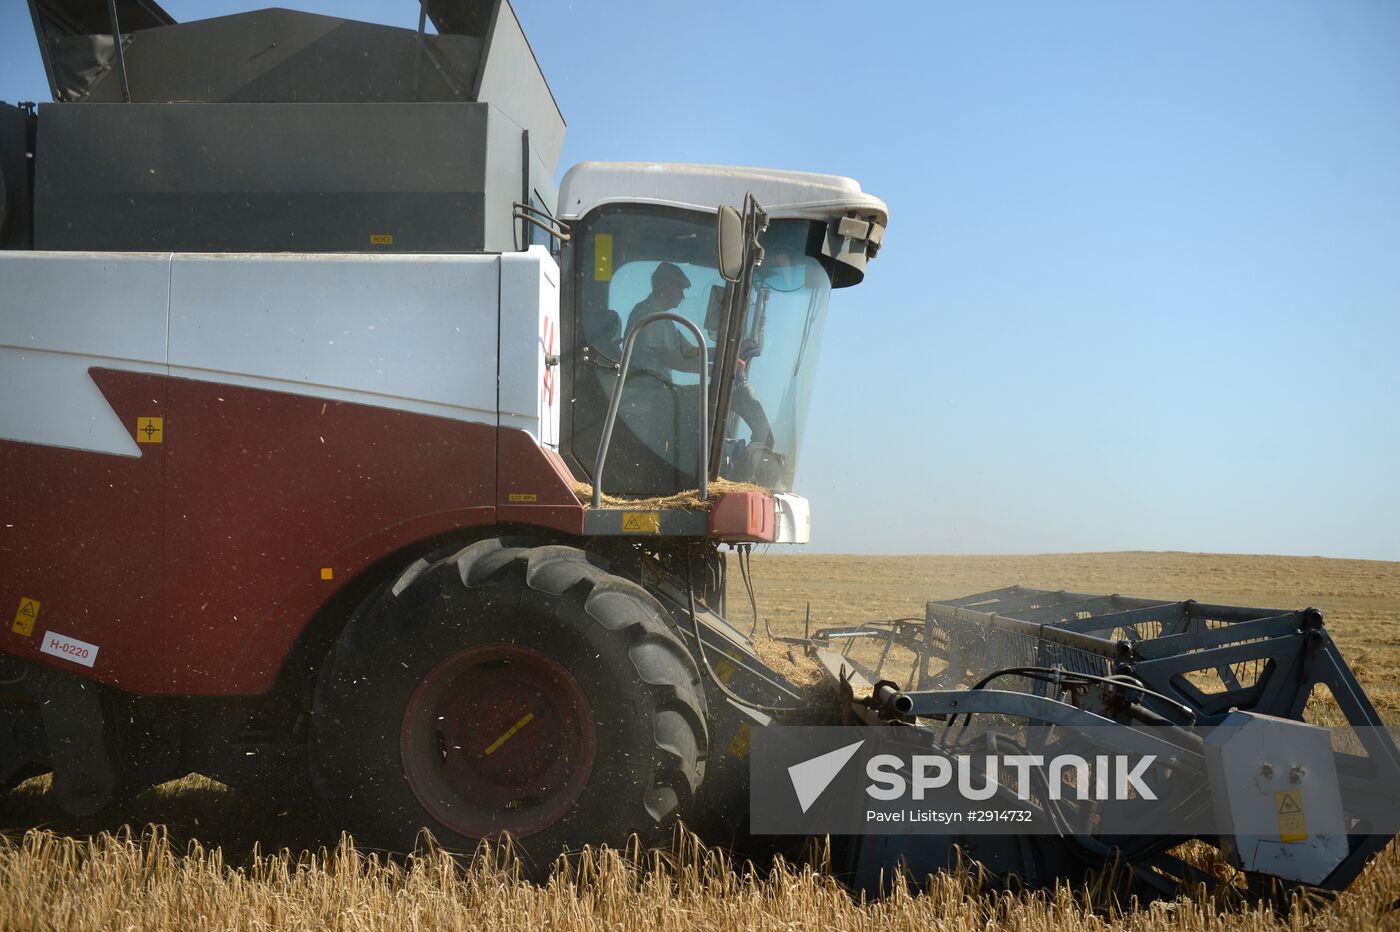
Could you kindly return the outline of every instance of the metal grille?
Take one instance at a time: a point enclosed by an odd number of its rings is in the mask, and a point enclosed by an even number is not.
[[[1070,645],[1053,642],[1027,631],[968,618],[930,615],[930,626],[942,632],[939,640],[947,645],[943,671],[929,670],[919,687],[939,689],[969,688],[996,671],[1025,667],[1062,668],[1071,671],[1104,676],[1111,672],[1111,657]],[[1022,678],[1009,677],[997,684],[998,688],[1011,689],[1028,688],[1033,684]],[[1037,692],[1044,684],[1034,684]]]

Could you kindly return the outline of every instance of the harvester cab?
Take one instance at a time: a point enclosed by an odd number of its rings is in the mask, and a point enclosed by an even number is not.
[[[560,215],[573,231],[565,254],[565,341],[575,352],[563,379],[571,404],[564,414],[562,447],[578,470],[619,495],[647,497],[698,489],[707,479],[743,483],[779,494],[781,512],[800,515],[786,539],[805,543],[808,530],[806,502],[793,494],[796,461],[832,289],[857,284],[880,245],[887,218],[885,205],[848,179],[818,174],[712,166],[628,163],[584,163],[569,170],[560,189]],[[617,387],[625,340],[649,315],[668,312],[685,317],[703,337],[702,348],[678,321],[659,321],[638,332],[620,403],[610,424],[607,405]],[[744,215],[732,217],[732,274],[725,276],[715,210],[744,204]],[[599,477],[599,449],[609,452]],[[708,381],[708,399],[700,399],[701,380]]]

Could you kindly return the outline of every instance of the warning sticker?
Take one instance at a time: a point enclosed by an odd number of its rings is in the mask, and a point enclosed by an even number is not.
[[[747,722],[740,726],[728,748],[728,753],[732,756],[739,758],[748,756],[751,745],[751,728]]]
[[[622,516],[622,531],[629,533],[659,533],[660,527],[660,512],[624,512]]]
[[[99,647],[93,644],[52,632],[45,632],[40,648],[41,652],[88,667],[94,667]]]
[[[138,443],[151,443],[158,444],[163,442],[163,417],[137,417],[136,438]]]
[[[733,677],[737,669],[735,664],[731,659],[725,658],[720,660],[713,665],[714,676],[722,683],[728,684]]]
[[[369,237],[369,245],[394,245],[394,236],[391,234],[371,234]]]
[[[1275,806],[1281,841],[1285,843],[1303,841],[1308,839],[1301,797],[1301,790],[1289,790],[1274,793]]]
[[[533,503],[537,502],[538,498],[537,494],[529,493],[510,493],[507,500],[511,503]]]
[[[39,612],[40,604],[38,600],[22,597],[20,601],[12,627],[13,632],[24,637],[31,637]]]

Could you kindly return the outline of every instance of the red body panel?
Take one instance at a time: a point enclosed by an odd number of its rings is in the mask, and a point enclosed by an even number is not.
[[[540,447],[531,435],[523,431],[503,429],[499,432],[499,478],[496,516],[501,523],[519,523],[549,528],[576,535],[583,534],[583,509],[571,488],[572,476],[561,457],[553,451]]]
[[[0,443],[0,623],[6,651],[139,692],[159,692],[164,681],[162,572],[165,445],[142,444],[139,458],[4,441]],[[114,410],[135,434],[136,418],[165,416],[166,380],[154,376],[104,371],[92,375]],[[93,670],[38,652],[46,631],[76,638],[99,646]],[[31,634],[25,637],[11,627],[21,599],[38,600],[39,608]]]
[[[772,542],[776,535],[776,517],[774,501],[770,495],[753,492],[727,492],[717,496],[709,513],[708,535],[715,540],[736,541]]]
[[[163,443],[142,445],[139,459],[0,441],[0,525],[0,566],[5,650],[147,695],[252,695],[269,689],[291,644],[320,607],[357,573],[388,554],[437,533],[505,521],[531,523],[577,533],[582,527],[582,507],[573,496],[561,464],[524,432],[404,411],[216,383],[97,369],[91,373],[113,409],[134,434],[137,417],[164,416]],[[38,652],[40,638],[47,629],[99,646],[92,671]],[[31,638],[8,628],[21,598],[40,600],[40,616]]]

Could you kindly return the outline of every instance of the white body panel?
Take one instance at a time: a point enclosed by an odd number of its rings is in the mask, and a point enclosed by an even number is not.
[[[496,407],[498,256],[412,256],[176,255],[171,278],[170,364],[172,375],[335,398],[474,421],[493,421]]]
[[[0,252],[0,412],[0,438],[134,457],[140,454],[129,427],[120,422],[86,372],[92,366],[164,374],[171,258],[167,255],[135,255],[15,252]]]
[[[806,498],[790,493],[778,493],[773,496],[776,515],[776,531],[774,543],[792,543],[805,544],[810,542],[811,524],[811,513],[810,504]]]
[[[560,398],[558,365],[547,365],[547,358],[560,353],[559,312],[559,270],[543,247],[533,245],[527,253],[501,255],[500,410],[500,426],[521,428],[531,432],[541,443],[557,449],[559,438]]]
[[[1205,740],[1205,757],[1213,807],[1217,822],[1231,833],[1229,840],[1236,863],[1244,869],[1314,884],[1322,882],[1348,854],[1347,822],[1342,805],[1331,734],[1327,728],[1258,713],[1234,711]]]
[[[528,252],[505,255],[296,255],[112,254],[0,252],[0,438],[128,456],[140,455],[128,426],[120,423],[88,375],[91,366],[140,371],[352,402],[524,429],[543,442],[557,444],[559,399],[545,379],[543,336],[551,332],[558,352],[558,268],[545,249],[533,246]]]

